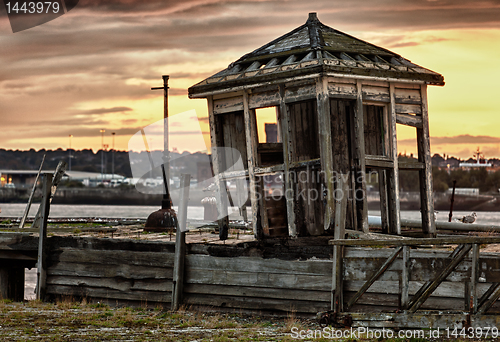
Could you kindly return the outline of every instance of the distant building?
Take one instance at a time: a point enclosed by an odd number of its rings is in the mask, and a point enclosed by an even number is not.
[[[117,174],[103,174],[95,172],[73,171],[66,171],[63,180],[72,180],[81,182],[84,186],[96,186],[102,183],[106,185],[112,186],[117,184],[121,181],[125,180],[125,177]],[[31,188],[35,181],[39,170],[0,170],[0,187]],[[44,172],[51,172],[49,171],[41,171]]]
[[[476,156],[476,163],[471,163],[467,162],[461,163],[458,165],[462,168],[470,169],[471,168],[492,167],[492,163],[488,163],[488,159],[484,159],[483,158],[484,162],[480,162],[482,161],[481,156],[485,157],[484,156],[482,152],[480,152],[479,146],[474,156]]]

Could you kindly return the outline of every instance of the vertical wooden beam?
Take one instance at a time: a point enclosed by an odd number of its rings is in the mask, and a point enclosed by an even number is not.
[[[337,312],[341,312],[343,308],[343,246],[334,245],[333,249],[332,284],[331,305],[331,309]],[[345,228],[349,183],[344,181],[344,179],[341,174],[337,181],[337,188],[335,194],[335,222],[334,239],[345,239]]]
[[[40,213],[39,238],[37,264],[37,276],[36,299],[41,301],[45,300],[46,288],[46,254],[47,222],[50,209],[50,204],[52,180],[52,174],[48,173],[44,174],[42,192],[42,198],[39,211]]]
[[[410,247],[405,245],[404,247],[403,245],[402,261],[401,284],[400,282],[401,304],[401,310],[407,310],[409,302],[409,282],[410,274],[409,276],[410,268]]]
[[[173,311],[177,310],[182,302],[183,287],[184,279],[184,265],[186,250],[186,245],[185,236],[186,232],[187,212],[189,197],[189,191],[191,174],[181,174],[180,187],[181,191],[178,212],[178,225],[176,233],[175,250],[174,263],[171,308]]]
[[[430,151],[429,123],[427,101],[427,85],[421,85],[422,113],[422,128],[417,128],[417,136],[418,160],[424,164],[424,170],[419,170],[420,190],[421,204],[422,226],[424,236],[431,237],[436,237],[436,228],[434,218],[433,190],[432,177],[432,165]]]
[[[222,153],[223,141],[219,138],[220,134],[219,130],[213,110],[213,100],[212,96],[207,97],[208,106],[209,122],[211,139],[212,161],[214,176],[214,180],[216,191],[215,195],[218,213],[219,238],[226,241],[229,228],[228,208],[226,182],[221,176],[221,172],[224,171],[221,159],[223,158]]]
[[[259,205],[260,189],[257,188],[257,182],[254,168],[257,166],[257,137],[255,113],[249,109],[248,100],[248,94],[245,90],[243,94],[244,117],[247,154],[248,167],[251,205],[252,209],[252,225],[255,238],[260,239],[262,238],[262,227],[259,225],[260,221]]]
[[[389,233],[389,220],[388,207],[389,205],[387,191],[387,183],[386,170],[382,169],[378,169],[379,192],[380,196],[381,224],[382,222],[382,233],[387,234]]]
[[[471,276],[469,290],[470,291],[469,296],[469,311],[471,314],[475,314],[477,310],[478,305],[477,292],[477,286],[479,267],[479,245],[475,242],[472,247],[471,270]]]
[[[394,167],[387,171],[388,185],[387,191],[388,195],[388,205],[389,227],[389,234],[401,235],[400,210],[399,183],[398,152],[397,147],[396,111],[395,94],[395,87],[392,82],[390,85],[390,109],[388,113],[389,119],[389,134],[391,141],[389,153],[389,157],[394,161]]]
[[[320,76],[316,82],[316,88],[317,110],[319,134],[321,167],[322,172],[325,178],[324,181],[327,192],[326,196],[326,204],[324,216],[324,229],[325,231],[331,228],[335,223],[335,194],[333,158],[332,143],[332,136],[331,117],[330,102],[328,90],[328,78]]]
[[[357,212],[356,215],[358,223],[358,228],[367,233],[369,232],[368,221],[367,199],[366,196],[366,183],[365,150],[364,132],[363,113],[362,88],[362,84],[359,79],[357,82],[357,92],[356,107],[354,113],[354,132],[355,136],[354,153],[354,160],[356,172],[353,176],[356,180],[356,188],[354,191],[354,197],[357,204],[356,208]]]
[[[295,222],[294,201],[295,193],[293,187],[293,181],[290,168],[291,158],[293,152],[292,145],[290,138],[291,134],[290,129],[290,113],[288,107],[285,102],[285,88],[282,83],[279,87],[280,102],[279,111],[279,121],[281,128],[281,133],[283,148],[284,172],[284,194],[286,202],[288,232],[289,236],[293,238],[297,237],[297,231]]]

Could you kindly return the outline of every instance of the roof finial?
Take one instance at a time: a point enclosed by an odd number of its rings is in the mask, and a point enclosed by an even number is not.
[[[308,14],[310,15],[309,16],[308,21],[318,21],[317,14],[316,12],[312,12]]]

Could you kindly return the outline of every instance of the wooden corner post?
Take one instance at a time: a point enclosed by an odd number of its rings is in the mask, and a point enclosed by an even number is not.
[[[280,84],[279,89],[280,100],[279,115],[283,148],[284,172],[284,192],[286,201],[288,233],[291,238],[297,237],[297,231],[295,222],[294,201],[294,194],[293,183],[290,171],[290,166],[292,150],[292,147],[290,139],[290,114],[287,106],[285,102],[285,86]]]
[[[335,199],[334,176],[332,137],[331,119],[330,102],[328,90],[328,79],[325,77],[319,77],[316,83],[316,90],[317,108],[320,146],[321,170],[325,177],[325,185],[327,192],[326,204],[324,222],[324,229],[325,231],[329,229],[335,224]]]
[[[359,79],[356,84],[357,90],[356,106],[354,112],[354,133],[355,137],[354,156],[355,171],[357,174],[353,175],[354,179],[361,178],[361,182],[356,181],[356,189],[354,189],[354,198],[357,203],[356,208],[357,212],[356,215],[358,223],[358,228],[364,232],[369,234],[368,219],[368,210],[366,194],[366,172],[364,128],[362,89],[362,83]],[[361,189],[362,197],[360,200],[357,192]]]
[[[250,190],[250,196],[252,212],[252,225],[255,238],[261,239],[263,234],[261,225],[259,224],[260,220],[259,217],[260,213],[259,211],[260,203],[259,205],[260,190],[257,185],[257,181],[255,173],[255,169],[257,162],[257,143],[256,120],[254,111],[249,109],[248,100],[248,93],[244,90],[243,95],[244,121],[245,125],[245,131],[247,154],[248,169]]]
[[[417,128],[418,161],[424,164],[424,169],[419,171],[420,192],[421,204],[422,226],[424,235],[428,237],[436,237],[436,228],[434,218],[433,187],[432,178],[432,164],[430,152],[429,122],[427,104],[427,85],[423,84],[420,89],[422,101],[422,128]]]
[[[221,138],[220,140],[221,128],[217,123],[213,108],[213,97],[209,96],[207,99],[208,105],[209,123],[211,140],[212,162],[216,191],[215,195],[218,214],[218,218],[219,236],[220,240],[226,240],[228,235],[229,225],[226,182],[221,173],[224,170],[224,166],[221,159],[224,156],[220,155],[218,147],[224,146]]]
[[[388,212],[389,224],[389,234],[401,235],[400,211],[399,188],[399,169],[398,162],[396,112],[395,91],[395,87],[392,82],[390,85],[390,97],[389,124],[391,142],[390,146],[391,146],[390,156],[394,164],[393,168],[387,171],[386,173],[388,180],[388,187],[387,191],[389,208]]]

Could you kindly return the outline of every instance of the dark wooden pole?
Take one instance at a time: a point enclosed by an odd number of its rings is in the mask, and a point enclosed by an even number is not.
[[[184,277],[184,262],[186,250],[185,234],[186,230],[187,214],[187,210],[189,197],[190,175],[188,174],[182,174],[181,176],[180,189],[181,187],[179,210],[179,216],[178,225],[176,233],[175,252],[173,280],[171,310],[178,310],[182,300]]]
[[[451,222],[453,214],[453,210],[454,200],[456,184],[456,180],[453,180],[453,187],[451,199],[450,208],[449,218],[449,222]]]
[[[52,174],[44,174],[43,182],[42,199],[40,206],[41,210],[40,211],[41,215],[39,231],[39,243],[38,248],[37,271],[36,299],[42,301],[45,299],[46,285],[46,248],[47,226],[47,221],[50,209],[50,204],[52,181]]]

